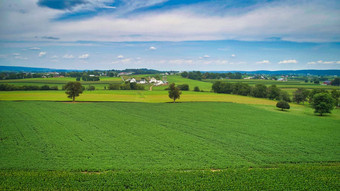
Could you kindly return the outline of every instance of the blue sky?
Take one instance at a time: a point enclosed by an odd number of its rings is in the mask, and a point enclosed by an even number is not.
[[[38,67],[69,69],[106,69],[149,68],[161,70],[201,70],[205,71],[222,70],[263,70],[318,69],[340,69],[340,2],[335,0],[322,1],[318,0],[270,0],[212,0],[208,1],[188,0],[147,0],[143,1],[129,0],[1,0],[0,4],[0,65]]]

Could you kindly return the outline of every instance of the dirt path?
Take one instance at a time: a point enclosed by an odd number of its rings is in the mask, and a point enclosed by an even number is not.
[[[150,91],[152,91],[152,87],[154,86],[150,86],[149,92]]]

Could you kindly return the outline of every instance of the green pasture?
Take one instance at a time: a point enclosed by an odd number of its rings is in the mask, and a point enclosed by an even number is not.
[[[144,189],[159,190],[180,189],[217,190],[225,188],[240,190],[258,189],[263,190],[280,190],[284,189],[301,190],[310,189],[333,190],[339,187],[339,153],[340,133],[338,128],[340,120],[338,110],[331,115],[320,117],[313,115],[311,111],[302,106],[295,107],[298,109],[285,112],[280,111],[272,105],[255,105],[215,102],[167,103],[84,102],[16,101],[0,101],[0,189],[52,189],[117,189]]]

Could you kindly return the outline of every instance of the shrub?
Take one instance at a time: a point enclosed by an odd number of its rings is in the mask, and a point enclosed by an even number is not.
[[[281,108],[282,112],[284,109],[290,109],[290,106],[288,102],[284,101],[279,101],[276,105],[276,107]]]
[[[187,91],[189,90],[189,85],[187,84],[184,84],[176,86],[180,89],[178,90]]]
[[[197,85],[195,88],[194,86],[194,91],[199,92],[200,90],[200,89]]]
[[[110,90],[119,90],[120,88],[120,84],[110,84],[108,88]]]

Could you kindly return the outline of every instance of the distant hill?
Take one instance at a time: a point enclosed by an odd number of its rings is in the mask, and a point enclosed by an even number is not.
[[[214,73],[229,73],[227,72],[235,73],[237,72],[251,74],[256,74],[277,75],[318,75],[322,76],[329,75],[335,75],[340,76],[340,70],[286,70],[272,71],[261,70],[257,71],[200,71],[203,73],[207,72]],[[27,67],[11,66],[0,66],[0,72],[62,72],[81,71],[85,71],[83,70],[60,69],[42,68]],[[131,69],[119,70],[115,70],[113,71],[126,72],[133,72],[136,74],[143,73],[152,74],[159,73],[163,72],[161,71],[150,69],[142,68],[144,69]]]
[[[276,75],[318,75],[322,76],[327,75],[335,75],[340,76],[340,70],[286,70],[272,71],[261,70],[257,71],[209,71],[207,72],[215,73],[225,73],[229,72],[234,73],[238,72],[242,73],[253,74],[257,74]],[[208,71],[204,71],[206,72]]]
[[[79,71],[83,71],[81,70],[75,70],[59,69],[41,68],[29,67],[11,66],[0,66],[0,72],[62,72]]]

